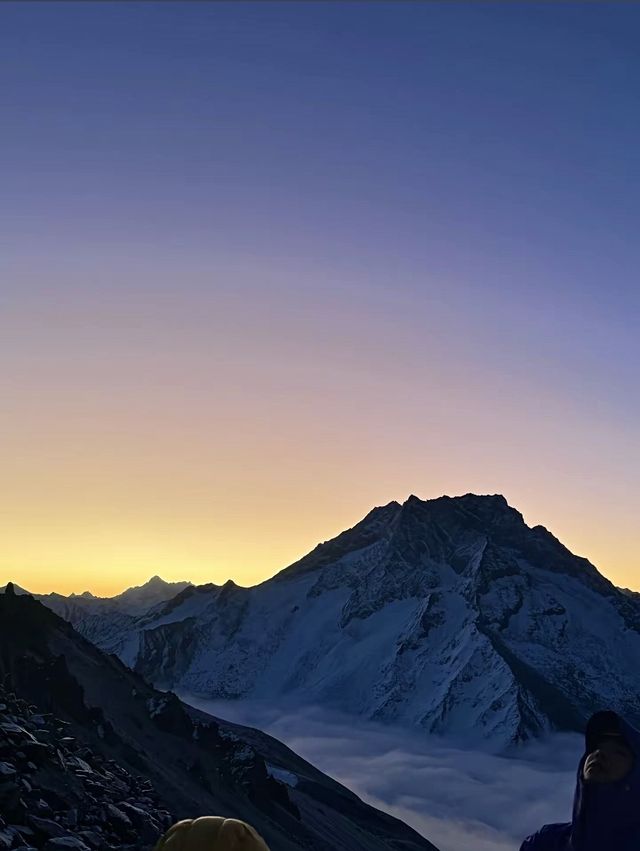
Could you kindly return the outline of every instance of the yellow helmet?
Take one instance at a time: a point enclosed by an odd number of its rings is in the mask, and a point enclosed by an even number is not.
[[[173,825],[157,844],[154,851],[270,851],[264,841],[251,826],[239,820],[214,816],[206,816],[201,818],[183,820]]]

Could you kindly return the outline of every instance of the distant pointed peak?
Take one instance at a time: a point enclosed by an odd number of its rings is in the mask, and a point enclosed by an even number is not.
[[[20,586],[16,583],[10,581],[4,587],[0,587],[0,593],[4,593],[6,594],[15,596],[20,595],[30,595],[30,592]]]
[[[227,579],[222,586],[218,586],[217,594],[220,599],[225,599],[231,597],[235,597],[236,593],[244,590],[231,579]]]
[[[191,584],[190,582],[168,582],[157,575],[155,575],[141,585],[129,587],[124,591],[110,599],[116,601],[122,601],[128,605],[138,605],[154,597],[159,599],[168,598],[171,594],[175,595]]]

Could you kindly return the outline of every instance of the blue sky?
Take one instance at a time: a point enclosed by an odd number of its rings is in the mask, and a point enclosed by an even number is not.
[[[92,422],[103,416],[100,398],[105,385],[132,401],[128,421],[119,420],[113,431],[143,433],[137,400],[151,397],[169,343],[184,375],[198,362],[212,402],[196,412],[219,446],[215,405],[221,402],[243,419],[256,413],[232,395],[244,375],[215,372],[235,345],[256,364],[250,396],[262,394],[272,429],[286,430],[296,400],[292,385],[279,390],[256,378],[261,365],[275,373],[300,359],[312,384],[323,373],[316,423],[332,405],[343,409],[339,434],[367,433],[389,466],[352,494],[333,478],[318,486],[317,434],[295,460],[314,479],[321,525],[272,557],[287,560],[378,503],[414,492],[501,490],[530,518],[549,526],[574,547],[628,580],[638,543],[632,526],[640,504],[637,443],[638,267],[640,80],[640,8],[626,3],[29,3],[3,3],[0,9],[1,229],[5,354],[15,373],[6,380],[5,399],[16,401],[12,450],[36,458],[24,435],[25,395],[47,394],[53,368],[70,395],[87,400]],[[350,397],[347,382],[339,399],[329,393],[345,379],[344,360],[359,358],[350,387],[370,369],[385,378],[360,399],[368,419],[343,413]],[[70,419],[69,408],[48,399],[36,420],[51,433]],[[385,425],[372,425],[378,398],[393,395],[410,373],[414,390],[379,413]],[[134,439],[104,450],[112,458],[121,450],[122,470],[114,489],[126,487],[127,459],[140,453]],[[484,426],[491,453],[464,454],[477,435],[475,419]],[[219,557],[203,532],[197,570]],[[146,347],[135,387],[127,383],[140,338]],[[184,435],[166,426],[164,449],[184,446]],[[273,456],[267,433],[256,428],[257,454]],[[207,350],[204,316],[224,342]],[[332,486],[346,494],[335,516],[328,508]],[[62,460],[40,458],[54,484]],[[362,483],[367,461],[363,454],[348,477]],[[77,464],[102,452],[104,434]],[[50,543],[63,555],[70,529]],[[585,520],[601,524],[597,539],[585,532]],[[514,457],[530,461],[514,477]],[[452,476],[434,456],[450,457]],[[35,424],[28,440],[43,444]],[[242,485],[264,493],[265,482]],[[77,494],[79,479],[64,488]]]

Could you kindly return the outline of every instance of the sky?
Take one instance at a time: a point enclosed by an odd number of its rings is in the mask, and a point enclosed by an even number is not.
[[[315,707],[283,708],[247,701],[204,701],[183,694],[183,698],[196,707],[235,722],[255,726],[289,745],[296,753],[356,793],[364,801],[399,818],[444,851],[517,851],[525,837],[540,829],[543,824],[570,821],[577,766],[584,750],[583,738],[576,734],[555,734],[518,747],[514,753],[496,753],[469,750],[443,738],[428,736],[421,730],[408,730],[358,719],[356,726],[350,718]],[[296,782],[290,775],[287,782]]]
[[[640,165],[640,6],[623,3],[282,2],[0,3],[0,440],[0,584],[10,579],[31,590],[112,594],[159,574],[171,581],[258,583],[361,519],[372,507],[415,494],[423,499],[467,493],[502,493],[531,526],[541,523],[618,585],[640,589],[637,552],[640,479],[638,366]]]

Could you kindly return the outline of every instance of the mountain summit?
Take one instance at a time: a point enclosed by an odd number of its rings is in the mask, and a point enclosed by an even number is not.
[[[133,614],[142,613],[152,606],[167,601],[192,584],[186,581],[168,583],[156,574],[143,585],[132,587],[111,599],[111,604],[122,611]]]
[[[639,723],[640,598],[616,588],[588,560],[575,556],[541,525],[531,528],[502,495],[468,495],[423,501],[416,496],[373,509],[360,523],[317,548],[266,582],[250,589],[233,585],[192,587],[115,633],[112,627],[95,628],[93,638],[159,686],[209,698],[255,698],[321,705],[373,719],[420,726],[429,731],[483,742],[514,743],[553,729],[579,730],[591,711],[608,706]]]

